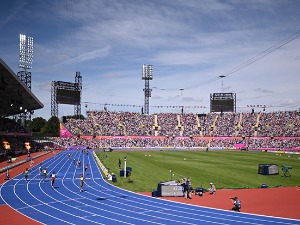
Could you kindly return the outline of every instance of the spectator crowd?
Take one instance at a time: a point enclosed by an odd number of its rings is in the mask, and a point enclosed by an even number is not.
[[[159,113],[151,115],[147,115],[135,112],[121,112],[102,110],[100,111],[87,111],[87,118],[79,120],[73,119],[69,119],[65,124],[66,128],[75,136],[79,137],[86,136],[94,137],[93,139],[77,138],[58,138],[55,141],[64,146],[77,145],[85,145],[91,148],[114,147],[190,147],[217,148],[231,148],[237,143],[244,144],[246,149],[267,148],[294,149],[300,146],[300,132],[299,128],[300,122],[300,115],[298,111],[291,111],[275,112],[219,113],[200,114],[186,113],[179,114],[173,113]]]
[[[77,146],[86,146],[91,149],[104,148],[160,148],[164,147],[179,148],[202,148],[206,149],[227,148],[233,148],[237,144],[241,145],[245,149],[274,148],[295,150],[299,151],[300,145],[300,115],[299,111],[286,111],[280,112],[218,113],[199,114],[187,113],[160,113],[149,115],[133,112],[122,112],[102,110],[98,111],[88,111],[86,119],[78,119],[70,118],[65,121],[64,125],[70,132],[74,136],[69,138],[58,137],[52,139],[54,143],[62,147]],[[29,142],[31,149],[38,149],[37,143],[30,140],[30,134],[14,121],[6,118],[0,118],[0,153],[6,153],[9,142],[9,149],[13,149],[16,151],[26,151],[25,142]]]

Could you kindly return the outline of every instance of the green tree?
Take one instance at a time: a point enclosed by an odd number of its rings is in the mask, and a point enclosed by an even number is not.
[[[54,116],[52,116],[47,122],[43,128],[42,129],[42,133],[46,136],[50,136],[59,137],[60,133],[60,123],[58,118]]]
[[[31,125],[31,131],[34,132],[41,132],[42,128],[46,125],[47,121],[43,118],[41,117],[37,117],[33,119],[32,118]]]

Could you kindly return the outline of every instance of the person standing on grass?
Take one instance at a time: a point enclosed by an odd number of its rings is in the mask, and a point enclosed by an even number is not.
[[[45,167],[43,170],[43,181],[46,179],[47,175],[47,169]]]
[[[24,172],[24,176],[26,181],[28,181],[28,175],[29,171],[27,167]]]
[[[51,186],[53,187],[55,181],[56,175],[54,171],[51,175]]]
[[[83,188],[82,190],[84,183],[85,179],[83,174],[81,174],[80,179],[80,192],[83,192]]]

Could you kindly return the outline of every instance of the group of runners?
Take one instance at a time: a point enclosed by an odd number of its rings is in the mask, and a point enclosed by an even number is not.
[[[88,170],[88,164],[85,164],[84,169],[84,173],[81,173],[79,177],[80,182],[79,185],[80,192],[83,192],[83,186],[85,182],[85,178],[84,174],[86,174]],[[43,176],[42,181],[43,179],[43,183],[46,180],[48,172],[46,168],[44,167],[43,169],[42,163],[40,163],[38,171],[40,173],[38,174]],[[51,182],[51,186],[54,187],[54,183],[57,176],[54,170],[50,176]],[[24,177],[26,181],[27,183],[28,181],[29,170],[27,167],[24,172]],[[81,162],[80,158],[77,162],[78,169],[79,168],[81,168]],[[76,158],[73,159],[73,163],[75,166],[76,160]],[[69,152],[68,157],[70,160],[71,158],[71,156]],[[30,168],[32,165],[33,164],[30,164]],[[88,152],[86,154],[88,157]]]

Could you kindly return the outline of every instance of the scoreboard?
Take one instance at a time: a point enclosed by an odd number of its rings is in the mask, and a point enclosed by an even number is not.
[[[236,110],[236,94],[234,93],[214,93],[210,95],[210,112],[235,112]]]
[[[57,103],[62,104],[71,104],[73,105],[80,104],[81,98],[81,94],[80,90],[71,90],[61,89],[57,89],[57,94],[56,99]]]

